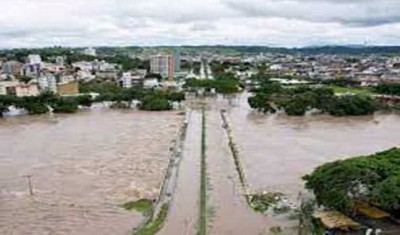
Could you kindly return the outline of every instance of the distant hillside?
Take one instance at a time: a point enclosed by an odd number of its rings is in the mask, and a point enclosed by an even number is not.
[[[323,46],[315,47],[293,48],[276,47],[256,46],[232,46],[217,45],[213,46],[167,46],[145,47],[134,46],[126,47],[96,47],[98,55],[128,55],[131,53],[138,53],[145,52],[148,54],[156,53],[164,51],[178,51],[182,53],[197,54],[208,53],[215,53],[223,55],[259,54],[262,53],[300,54],[347,54],[352,55],[375,54],[400,55],[400,46],[370,46],[366,47],[361,45],[337,46]],[[14,55],[17,57],[25,56],[29,54],[40,54],[45,57],[53,55],[70,55],[79,52],[82,48],[51,47],[49,48],[13,49],[5,50],[0,50],[0,56],[10,55]]]
[[[185,46],[181,48],[195,50],[196,49],[199,51],[203,50],[208,51],[222,51],[244,53],[254,54],[265,53],[274,53],[293,54],[297,53],[310,54],[400,54],[400,46],[372,46],[368,47],[358,46],[326,46],[316,47],[294,48],[273,47],[255,46],[201,46],[197,47],[191,46]]]

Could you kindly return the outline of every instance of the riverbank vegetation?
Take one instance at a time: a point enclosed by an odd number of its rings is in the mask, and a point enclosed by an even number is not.
[[[389,212],[397,217],[400,216],[400,148],[394,148],[392,149],[367,156],[362,156],[344,160],[337,161],[325,164],[317,168],[310,174],[303,177],[306,183],[306,188],[314,193],[317,203],[324,206],[325,208],[337,210],[349,215],[355,211],[355,205],[359,202],[367,202]]]
[[[151,200],[147,199],[138,199],[140,200],[127,202],[121,205],[121,207],[127,210],[134,210],[143,214],[147,214],[151,209],[153,205],[153,203]]]
[[[147,223],[141,228],[133,233],[135,235],[154,235],[158,233],[156,232],[159,232],[163,226],[167,217],[169,208],[168,204],[163,204],[161,207],[159,212],[154,220],[149,220],[149,222]]]
[[[379,105],[377,101],[370,96],[361,94],[336,96],[334,90],[328,87],[312,86],[307,86],[285,87],[275,83],[269,82],[254,90],[254,95],[248,99],[249,105],[253,108],[265,113],[269,112],[273,113],[279,110],[284,110],[287,115],[292,116],[301,116],[314,109],[323,113],[327,113],[334,116],[345,116],[352,115],[356,116],[372,114],[379,109]]]
[[[90,107],[93,102],[109,101],[114,103],[110,107],[120,109],[125,108],[129,108],[133,100],[139,101],[138,107],[140,110],[155,111],[160,111],[171,110],[173,107],[171,102],[181,102],[186,99],[184,92],[171,91],[167,90],[158,90],[137,88],[123,89],[112,84],[102,83],[92,83],[88,84],[84,84],[81,88],[81,91],[85,93],[94,92],[100,94],[95,100],[89,95],[70,96],[65,97],[49,92],[44,92],[37,96],[27,97],[18,97],[11,95],[0,95],[0,118],[4,112],[7,112],[11,106],[18,108],[25,109],[29,115],[48,113],[51,110],[57,113],[73,113],[78,111],[79,106]]]
[[[109,83],[102,81],[90,81],[92,82],[84,83],[80,84],[80,92],[87,93],[92,92],[100,94],[96,99],[96,101],[110,101],[115,102],[121,104],[130,104],[134,100],[140,101],[139,109],[143,110],[152,111],[159,111],[170,110],[173,108],[171,102],[181,102],[185,100],[185,96],[184,92],[173,91],[169,90],[165,90],[145,89],[137,87],[133,87],[128,89],[124,89],[118,86],[113,83]],[[123,108],[127,105],[118,105],[114,108],[123,107]]]
[[[10,95],[4,95],[0,96],[0,117],[2,113],[8,111],[9,107],[12,106],[25,109],[29,114],[41,114],[49,112],[51,109],[57,113],[72,113],[77,111],[79,105],[84,106],[90,106],[92,103],[91,97],[86,95],[74,97],[62,97],[53,93],[49,92],[44,92],[38,96],[32,97],[18,97]]]
[[[400,84],[396,84],[382,83],[384,84],[380,84],[374,88],[375,92],[379,93],[380,94],[391,95],[400,96]]]

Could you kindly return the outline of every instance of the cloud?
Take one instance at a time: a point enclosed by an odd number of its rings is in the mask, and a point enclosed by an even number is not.
[[[336,22],[352,26],[373,26],[400,22],[400,1],[396,0],[357,0],[355,1],[335,0],[263,0],[222,0],[227,7],[237,11],[248,17],[277,17],[302,20],[314,22]]]
[[[367,41],[374,44],[396,44],[400,35],[400,0],[355,0],[351,1],[339,0],[205,0],[201,1],[183,0],[67,0],[1,0],[0,29],[0,47],[37,47],[58,45],[73,46],[120,45],[175,45],[190,44],[194,45],[205,44],[292,46],[301,46],[323,44],[358,44]]]

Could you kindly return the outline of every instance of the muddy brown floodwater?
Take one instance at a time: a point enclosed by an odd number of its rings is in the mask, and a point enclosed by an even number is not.
[[[169,150],[178,134],[179,126],[184,117],[175,112],[155,113],[133,111],[121,112],[99,109],[72,115],[42,116],[0,119],[0,234],[130,234],[132,228],[138,224],[142,218],[140,214],[119,209],[118,204],[143,197],[156,197],[171,155]],[[377,115],[365,117],[350,117],[338,118],[327,116],[288,117],[281,114],[265,115],[252,111],[246,102],[249,94],[245,93],[231,99],[208,99],[206,115],[206,142],[208,233],[214,235],[241,234],[269,234],[268,229],[274,226],[292,227],[298,223],[283,217],[273,217],[255,213],[247,206],[228,144],[228,138],[219,113],[221,109],[226,109],[235,142],[239,149],[239,156],[244,169],[249,190],[262,190],[285,193],[295,203],[300,191],[306,194],[301,177],[310,172],[318,165],[331,161],[359,155],[370,154],[396,146],[400,143],[400,115]],[[198,218],[201,128],[201,112],[193,108],[189,117],[189,123],[175,192],[166,223],[160,234],[166,235],[185,234],[196,234]],[[29,197],[26,175],[31,175],[34,195]],[[298,234],[293,230],[285,230],[288,235]]]
[[[170,157],[169,149],[177,135],[183,117],[174,112],[153,113],[134,111],[119,112],[110,110],[99,109],[71,115],[57,115],[53,118],[46,115],[4,119],[0,119],[0,234],[127,234],[131,234],[132,228],[140,222],[142,216],[136,212],[124,211],[118,205],[125,202],[143,197],[156,197]],[[31,175],[34,196],[29,196],[26,175]]]
[[[309,173],[316,167],[321,164],[332,161],[360,155],[370,154],[396,146],[400,143],[400,115],[379,115],[360,117],[338,117],[322,116],[288,117],[284,115],[265,115],[257,113],[251,110],[247,103],[248,94],[245,94],[234,99],[233,104],[229,109],[229,115],[234,131],[234,137],[239,147],[241,158],[244,164],[248,182],[251,188],[282,192],[294,198],[300,191],[304,191],[302,182],[300,178],[304,175]]]

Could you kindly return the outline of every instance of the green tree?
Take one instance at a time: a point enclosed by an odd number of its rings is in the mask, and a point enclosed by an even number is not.
[[[313,192],[319,205],[323,205],[328,208],[338,210],[349,214],[353,212],[353,207],[355,202],[360,200],[369,202],[377,205],[388,211],[395,211],[400,209],[400,149],[396,148],[366,156],[357,157],[345,160],[328,163],[317,168],[309,175],[302,177],[306,182],[306,188]]]

